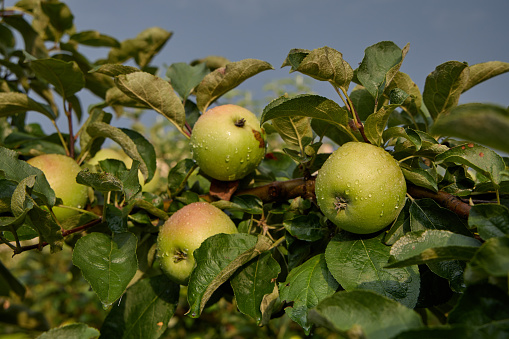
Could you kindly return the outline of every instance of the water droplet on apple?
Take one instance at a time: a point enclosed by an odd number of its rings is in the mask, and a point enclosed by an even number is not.
[[[368,197],[371,198],[372,196],[372,194],[369,194]]]
[[[345,192],[346,195],[349,195],[350,194],[350,190],[347,189]]]
[[[359,180],[355,180],[355,184],[358,185],[359,185]]]
[[[347,187],[351,187],[351,184],[349,183],[347,183]]]
[[[380,216],[381,217],[383,217],[384,213],[384,211],[381,211]]]

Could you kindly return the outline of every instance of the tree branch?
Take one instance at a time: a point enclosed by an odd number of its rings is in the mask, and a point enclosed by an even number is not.
[[[432,199],[437,202],[441,206],[450,210],[456,214],[463,219],[467,219],[469,215],[471,208],[469,204],[464,202],[457,197],[453,195],[442,191],[434,192],[421,187],[416,186],[412,185],[408,185],[407,190],[408,194],[415,198],[428,198]]]

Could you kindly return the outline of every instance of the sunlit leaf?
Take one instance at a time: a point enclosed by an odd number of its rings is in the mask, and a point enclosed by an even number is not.
[[[464,87],[462,92],[464,92],[478,84],[498,75],[509,72],[509,62],[493,61],[488,62],[480,63],[469,66],[469,76],[468,81]]]

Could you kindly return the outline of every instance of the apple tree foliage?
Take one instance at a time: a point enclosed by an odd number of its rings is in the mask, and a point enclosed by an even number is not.
[[[386,40],[368,47],[357,68],[353,68],[335,48],[293,49],[282,59],[282,67],[330,84],[338,96],[333,99],[309,93],[276,97],[257,114],[269,136],[269,150],[257,170],[238,182],[222,182],[202,176],[189,151],[170,166],[157,193],[141,192],[138,170],[148,182],[156,172],[158,156],[151,140],[133,129],[114,127],[112,117],[138,110],[153,110],[169,121],[182,136],[189,139],[198,114],[223,101],[224,95],[258,73],[274,69],[269,63],[251,58],[233,62],[216,56],[185,63],[175,63],[164,69],[150,63],[173,34],[156,26],[143,31],[133,38],[121,41],[96,31],[77,31],[69,6],[59,1],[22,1],[0,13],[0,245],[20,257],[27,251],[48,250],[56,257],[64,246],[72,248],[72,260],[109,313],[99,329],[80,323],[56,326],[39,337],[162,338],[176,312],[180,296],[186,295],[186,317],[197,318],[222,297],[261,327],[285,315],[308,334],[322,328],[346,338],[488,338],[509,336],[509,173],[507,169],[509,146],[509,109],[486,103],[458,103],[462,93],[482,82],[509,71],[509,62],[491,61],[472,65],[457,61],[445,62],[429,72],[422,90],[400,68],[410,49]],[[322,151],[325,144],[337,147],[350,141],[368,142],[388,150],[400,165],[408,185],[406,204],[396,220],[383,231],[363,236],[341,231],[324,217],[315,203],[314,184],[317,171],[330,154]],[[228,213],[239,229],[239,234],[220,234],[207,239],[195,253],[197,263],[186,289],[170,281],[161,272],[154,247],[160,225],[176,210],[195,201],[208,201]],[[75,180],[91,189],[90,204],[76,216],[58,223],[48,211],[61,203],[42,175],[24,161],[42,153],[60,153],[74,158],[83,168]],[[109,140],[134,160],[130,170],[119,160],[101,161],[97,172],[84,165]],[[0,264],[0,300],[22,300],[27,290],[7,268],[8,262]],[[92,61],[79,51],[82,46],[108,48],[105,58]],[[26,123],[28,114],[53,123],[54,133],[46,134],[38,123]],[[91,93],[97,101],[86,109],[81,105],[82,93]],[[279,140],[280,148],[271,148],[270,141]],[[64,130],[56,121],[66,121]]]

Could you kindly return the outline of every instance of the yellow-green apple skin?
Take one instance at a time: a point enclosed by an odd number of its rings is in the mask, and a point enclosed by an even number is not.
[[[99,164],[99,160],[100,161],[108,159],[113,159],[123,161],[128,169],[132,166],[132,159],[123,151],[110,148],[103,148],[96,152],[96,154],[86,163],[89,165],[95,166]],[[144,179],[142,172],[138,170],[138,177],[140,184],[142,187],[142,191],[147,192],[155,192],[159,189],[160,171],[157,167],[154,175],[150,181],[145,184]]]
[[[241,179],[254,170],[264,157],[266,148],[265,133],[261,127],[258,118],[252,112],[238,105],[227,104],[214,107],[204,112],[194,125],[191,136],[190,143],[194,158],[203,173],[215,179],[223,181],[233,181]]]
[[[381,230],[394,221],[404,206],[406,193],[406,182],[398,163],[390,154],[380,147],[361,142],[348,142],[343,145],[333,152],[318,172],[315,184],[315,192],[318,205],[325,216],[341,229],[358,234],[370,234]]]
[[[173,214],[162,226],[158,235],[157,243],[158,255],[163,272],[176,283],[183,285],[187,285],[189,277],[195,265],[194,250],[198,248],[204,240],[212,236],[220,233],[231,234],[238,233],[237,228],[229,216],[225,214],[222,210],[206,202],[196,202],[185,206]]]
[[[77,164],[75,160],[67,156],[59,154],[44,154],[28,159],[27,163],[41,170],[44,174],[51,188],[54,190],[56,197],[61,198],[64,205],[83,209],[86,205],[88,198],[88,186],[83,185],[76,183],[76,176],[81,171],[81,167]],[[57,219],[62,221],[80,212],[70,209],[58,207],[54,207],[53,211]]]

